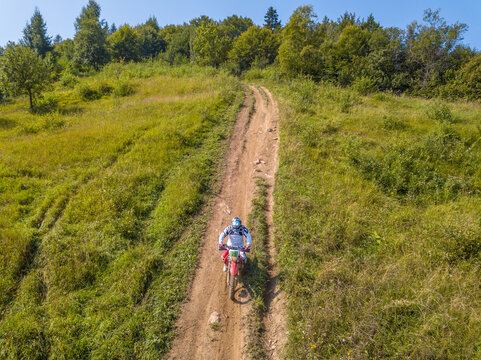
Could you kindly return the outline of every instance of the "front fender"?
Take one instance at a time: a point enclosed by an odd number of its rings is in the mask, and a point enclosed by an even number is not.
[[[231,262],[230,267],[230,272],[231,276],[233,276],[237,275],[238,269],[237,263],[235,262]]]

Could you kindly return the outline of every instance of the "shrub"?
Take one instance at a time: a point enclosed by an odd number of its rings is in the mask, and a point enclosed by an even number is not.
[[[308,78],[299,78],[292,81],[290,87],[293,93],[292,99],[294,108],[298,111],[302,113],[306,113],[313,112],[312,106],[315,102],[315,96],[317,92],[317,87],[314,81]]]
[[[435,120],[441,123],[451,124],[455,122],[454,118],[451,111],[447,105],[445,104],[441,104],[437,103],[428,109],[427,114],[430,119]]]
[[[338,101],[339,107],[340,112],[344,113],[348,113],[350,112],[352,107],[360,102],[357,96],[351,92],[343,91],[340,94]]]
[[[101,96],[97,90],[90,85],[88,84],[81,84],[78,88],[78,92],[81,99],[86,100],[95,100],[100,98]]]
[[[382,124],[382,128],[385,130],[402,130],[406,128],[407,127],[406,123],[402,120],[395,118],[392,116],[383,116]]]
[[[111,84],[106,81],[100,81],[97,85],[98,92],[99,92],[101,96],[103,96],[111,94],[114,88]]]
[[[79,81],[78,77],[70,72],[63,72],[61,77],[60,79],[61,85],[67,88],[74,88],[76,84],[77,85]]]
[[[465,83],[456,79],[449,82],[444,85],[440,85],[436,90],[436,95],[443,99],[452,100],[466,98],[467,94],[469,90]]]
[[[122,97],[127,96],[133,93],[133,88],[128,81],[119,80],[113,90],[113,95],[118,97]]]
[[[111,94],[114,88],[111,84],[104,80],[102,80],[96,84],[92,84],[84,83],[79,86],[78,91],[80,98],[87,101],[100,99],[102,97]]]
[[[445,255],[447,261],[454,263],[461,261],[474,259],[481,260],[481,236],[478,231],[473,231],[473,229],[467,229],[449,226],[444,229],[443,239],[444,237],[445,241],[443,244]]]
[[[388,195],[415,199],[424,196],[430,197],[435,202],[443,202],[453,198],[462,191],[474,191],[473,180],[469,174],[473,172],[472,165],[476,162],[466,157],[466,147],[464,142],[451,126],[445,125],[431,133],[422,141],[411,143],[404,143],[391,145],[383,149],[380,156],[375,156],[368,151],[362,150],[362,144],[358,141],[352,141],[344,149],[351,164],[358,168],[367,178],[374,179]],[[464,170],[464,174],[457,171],[453,173],[446,170],[447,164],[456,165]]]
[[[50,113],[55,111],[58,110],[59,101],[58,97],[54,94],[48,94],[36,100],[34,104],[33,111],[34,113],[41,114]]]
[[[378,87],[376,82],[373,78],[363,76],[363,77],[355,79],[353,83],[352,84],[352,88],[354,89],[362,95],[367,95],[372,93],[378,90]]]

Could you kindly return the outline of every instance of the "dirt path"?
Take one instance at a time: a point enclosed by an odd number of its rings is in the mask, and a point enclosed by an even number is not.
[[[272,193],[274,182],[274,175],[278,165],[278,137],[277,128],[278,112],[276,104],[268,90],[263,87],[260,91],[251,85],[255,100],[254,112],[249,119],[249,105],[253,98],[246,90],[246,101],[238,116],[228,151],[226,155],[220,194],[216,199],[212,217],[209,223],[201,251],[198,269],[190,290],[189,301],[184,304],[177,326],[178,336],[169,355],[169,359],[227,359],[231,360],[247,358],[247,335],[246,316],[249,310],[250,294],[243,288],[236,290],[236,302],[231,301],[228,296],[222,268],[221,255],[217,248],[218,235],[230,222],[233,216],[239,216],[244,222],[251,209],[251,205],[256,189],[255,181],[258,176],[264,177],[269,182],[269,201],[268,222],[272,225]],[[219,313],[221,318],[219,329],[213,329],[209,324],[209,318],[213,312]],[[267,298],[269,308],[274,310],[275,290]],[[272,330],[277,333],[282,330],[282,325],[268,327],[267,334]],[[253,247],[257,241],[253,238]]]

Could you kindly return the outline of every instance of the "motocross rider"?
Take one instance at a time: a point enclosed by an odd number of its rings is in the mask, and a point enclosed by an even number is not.
[[[246,259],[246,255],[245,252],[250,252],[251,242],[252,238],[246,227],[242,225],[240,217],[234,217],[232,220],[232,225],[227,226],[224,230],[219,236],[219,250],[225,250],[222,255],[222,258],[224,262],[224,267],[223,271],[226,272],[227,270],[227,258],[229,251],[225,247],[223,243],[225,237],[229,236],[227,244],[229,246],[242,248],[246,249],[240,251],[240,255],[243,262],[245,263]],[[244,237],[244,235],[248,244],[244,247]]]

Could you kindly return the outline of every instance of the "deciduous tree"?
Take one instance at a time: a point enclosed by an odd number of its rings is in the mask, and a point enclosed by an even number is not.
[[[302,6],[297,8],[291,16],[288,22],[282,31],[282,37],[283,41],[280,46],[278,55],[281,72],[288,76],[296,76],[300,74],[307,75],[311,75],[317,77],[321,70],[323,61],[323,55],[319,48],[321,42],[315,20],[317,17],[313,11],[312,6]]]
[[[109,58],[106,46],[106,40],[108,33],[108,31],[99,19],[101,8],[94,0],[89,0],[88,5],[83,8],[80,15],[76,20],[75,25],[76,33],[74,39],[74,45],[75,49],[74,62],[81,67],[92,67],[96,69],[107,62]]]
[[[138,39],[137,32],[127,24],[122,26],[114,33],[108,38],[108,44],[110,52],[112,59],[117,60],[122,59],[126,61],[133,61],[138,60],[140,55]]]
[[[6,48],[3,55],[0,59],[0,84],[4,90],[13,95],[28,94],[30,107],[32,110],[34,101],[49,84],[51,81],[51,70],[49,66],[41,56],[35,51],[21,44],[9,43]]]
[[[216,23],[204,23],[196,29],[196,37],[194,41],[194,50],[196,54],[196,60],[199,64],[217,67],[227,59],[227,54],[231,45],[231,40],[224,30],[225,28]]]
[[[414,77],[422,89],[430,84],[435,84],[440,80],[440,75],[450,68],[450,54],[460,42],[465,31],[467,31],[467,24],[457,23],[453,25],[448,25],[444,19],[440,16],[440,11],[428,9],[424,13],[424,19],[425,25],[420,25],[416,22],[411,23],[406,30],[406,42],[409,66],[409,71]]]
[[[229,53],[229,57],[238,73],[250,68],[254,62],[265,64],[265,65],[273,63],[277,55],[280,42],[279,36],[268,29],[257,26],[252,26],[245,32],[238,37],[235,41],[232,48]]]
[[[157,22],[156,18],[149,18],[146,23],[136,28],[137,33],[137,37],[140,55],[143,58],[147,58],[154,57],[166,50],[166,42],[160,34],[159,31],[160,29]]]

